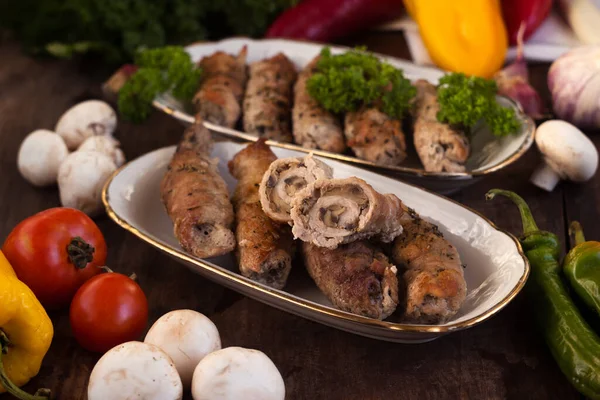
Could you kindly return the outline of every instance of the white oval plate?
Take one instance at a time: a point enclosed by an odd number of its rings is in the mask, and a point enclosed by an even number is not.
[[[493,223],[477,213],[453,201],[410,185],[338,161],[322,159],[335,169],[335,177],[359,176],[380,192],[393,193],[428,220],[436,223],[444,234],[457,248],[466,267],[465,273],[468,289],[467,299],[458,315],[444,325],[414,325],[375,320],[338,310],[323,296],[301,266],[295,266],[285,290],[277,290],[245,278],[238,273],[236,261],[232,254],[207,260],[197,258],[183,251],[174,236],[172,224],[160,200],[160,182],[175,150],[174,146],[153,151],[125,165],[114,174],[104,187],[103,201],[109,216],[124,228],[209,279],[257,300],[286,311],[342,330],[382,340],[410,343],[433,340],[446,333],[471,327],[491,317],[511,301],[522,288],[529,274],[529,265],[517,240],[511,235],[498,229]],[[237,181],[229,174],[226,163],[245,146],[229,142],[215,143],[213,155],[219,159],[219,170],[232,192]],[[304,156],[302,152],[273,148],[278,157]]]
[[[423,170],[412,144],[409,145],[409,158],[400,166],[383,166],[348,155],[316,150],[305,149],[297,145],[269,140],[268,145],[306,152],[312,151],[321,156],[355,164],[388,175],[400,178],[436,191],[447,193],[461,189],[475,182],[478,178],[506,167],[522,156],[532,146],[536,124],[522,110],[519,105],[507,98],[499,97],[499,102],[506,107],[514,108],[521,123],[521,129],[517,134],[499,138],[494,137],[485,126],[474,129],[471,141],[472,152],[466,164],[467,172],[428,172]],[[282,52],[300,69],[317,56],[323,47],[322,44],[281,39],[264,39],[256,40],[245,38],[233,38],[215,42],[193,44],[185,47],[194,61],[199,61],[202,57],[210,55],[219,50],[235,55],[244,46],[248,46],[248,63],[261,60]],[[411,62],[379,54],[374,54],[383,60],[403,70],[406,77],[411,80],[425,79],[435,84],[445,73],[439,69],[417,65]],[[185,124],[193,123],[194,117],[185,106],[166,93],[157,97],[153,103],[155,107],[172,116]],[[229,138],[250,141],[258,140],[255,136],[247,134],[239,130],[226,128],[210,123],[204,123],[211,130]],[[350,48],[339,46],[330,46],[333,54],[345,53]],[[412,135],[408,134],[407,141],[412,141]]]

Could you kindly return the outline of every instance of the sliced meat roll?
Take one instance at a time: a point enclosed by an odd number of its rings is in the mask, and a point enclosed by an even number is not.
[[[417,91],[415,99],[414,120],[414,145],[421,161],[426,171],[441,172],[461,172],[465,170],[464,164],[467,160],[470,150],[469,141],[463,132],[437,120],[437,114],[439,110],[439,105],[437,101],[437,92],[435,86],[424,80],[419,80],[415,84]]]
[[[261,139],[237,153],[228,165],[231,173],[238,181],[232,200],[235,208],[237,221],[235,232],[238,246],[237,255],[240,271],[244,276],[277,289],[284,288],[291,269],[293,252],[293,239],[290,226],[270,219],[263,211],[259,200],[258,187],[265,172],[277,157]]]
[[[246,64],[247,48],[245,45],[235,57],[229,54],[219,51],[209,56],[205,57],[199,62],[199,66],[202,70],[202,79],[199,90],[194,97],[193,102],[199,117],[207,121],[230,128],[234,127],[241,114],[241,104],[247,79],[247,71]]]
[[[318,149],[338,153],[343,153],[346,147],[344,141],[342,126],[339,118],[319,105],[319,103],[310,96],[307,90],[306,85],[307,80],[311,77],[314,72],[317,59],[315,59],[300,73],[294,88],[294,105],[292,110],[293,130],[294,141],[298,144],[304,147]]]
[[[161,183],[161,199],[174,225],[174,233],[184,250],[200,258],[206,258],[224,254],[233,251],[235,247],[235,238],[231,228],[234,220],[233,207],[229,200],[228,189],[218,171],[214,161],[210,156],[210,151],[212,144],[209,131],[202,125],[201,121],[197,121],[187,129],[181,142],[169,165]]]
[[[283,222],[291,222],[290,214],[291,204],[294,197],[308,185],[320,179],[327,179],[333,177],[333,170],[326,164],[310,155],[303,158],[287,158],[274,161],[264,175],[260,185],[259,191],[261,204],[264,211],[269,217],[276,221]]]
[[[291,121],[292,93],[297,74],[294,66],[285,55],[280,53],[268,59],[250,64],[250,74],[244,100],[244,129],[247,133],[254,134],[260,137],[286,142],[292,142]]]
[[[466,282],[460,257],[456,248],[444,238],[437,226],[422,219],[412,210],[405,208],[404,232],[396,238],[393,245],[392,258],[401,270],[405,296],[405,300],[401,301],[403,316],[407,321],[417,323],[441,323],[445,322],[457,313],[466,298]]]
[[[356,111],[347,113],[345,117],[345,126],[344,131],[347,141],[348,146],[353,150],[357,157],[381,165],[386,165],[390,166],[399,165],[406,157],[406,146],[405,137],[401,127],[401,122],[391,118],[387,115],[374,107],[363,107]]]
[[[306,267],[309,273],[319,288],[336,307],[342,310],[363,316],[381,320],[392,314],[398,305],[398,282],[396,274],[396,268],[381,251],[365,241],[358,241],[332,249],[318,247],[310,243],[303,243],[303,253]]]
[[[391,242],[394,238],[402,233],[402,226],[400,220],[402,202],[394,194],[380,194],[362,179],[351,177],[352,178],[319,180],[309,186],[293,199],[291,213],[293,224],[292,230],[294,237],[306,242],[310,242],[318,246],[333,249],[342,244],[368,238],[375,237],[383,242]]]

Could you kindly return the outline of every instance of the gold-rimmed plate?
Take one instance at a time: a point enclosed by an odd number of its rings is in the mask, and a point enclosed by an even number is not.
[[[194,257],[182,250],[173,234],[172,224],[160,200],[160,182],[176,147],[167,147],[149,153],[125,165],[110,178],[103,191],[103,201],[109,216],[124,228],[203,276],[247,296],[288,312],[349,332],[382,340],[407,343],[415,343],[429,341],[451,332],[472,327],[496,314],[514,298],[524,285],[529,273],[529,266],[518,242],[513,236],[497,228],[491,221],[458,203],[414,186],[335,160],[321,159],[333,168],[335,177],[357,176],[367,181],[378,191],[395,194],[425,218],[439,225],[442,232],[457,248],[465,265],[465,276],[468,288],[467,300],[458,314],[450,321],[441,325],[418,325],[376,320],[341,311],[332,306],[306,274],[301,264],[295,265],[285,290],[276,290],[241,276],[238,272],[234,256],[228,255],[205,260]],[[229,174],[226,163],[245,146],[230,142],[215,143],[213,156],[219,159],[219,170],[232,192],[236,182]],[[279,148],[272,148],[278,157],[304,156],[303,152]]]
[[[483,125],[475,128],[471,135],[471,154],[466,164],[466,172],[455,173],[447,172],[426,172],[419,161],[414,148],[411,144],[412,134],[407,135],[409,157],[399,166],[382,166],[354,157],[351,153],[343,154],[307,149],[294,144],[272,141],[267,142],[272,146],[306,152],[314,152],[320,156],[345,162],[383,174],[419,185],[438,192],[447,193],[457,191],[475,182],[486,175],[499,171],[519,159],[533,144],[535,129],[535,123],[524,113],[519,105],[507,98],[498,96],[498,100],[503,106],[513,108],[521,124],[520,130],[516,134],[497,138]],[[281,39],[266,39],[256,40],[245,38],[233,38],[217,42],[199,43],[186,47],[194,62],[219,50],[235,54],[244,46],[248,47],[248,63],[267,58],[280,52],[286,54],[300,70],[321,51],[323,45],[314,43]],[[412,80],[425,79],[435,84],[444,72],[434,68],[419,66],[407,61],[387,56],[376,54],[380,58],[403,70],[407,78]],[[179,102],[166,93],[156,98],[153,103],[156,108],[170,115],[185,124],[193,123],[194,117],[189,107]],[[206,126],[212,131],[227,138],[244,141],[256,141],[256,137],[236,129],[230,129],[206,122]],[[347,47],[331,46],[333,54],[348,51]]]

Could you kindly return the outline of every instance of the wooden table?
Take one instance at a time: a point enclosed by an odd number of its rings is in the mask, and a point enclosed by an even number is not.
[[[532,323],[532,311],[522,294],[491,320],[471,329],[449,335],[427,344],[405,345],[376,341],[336,330],[280,311],[221,287],[197,275],[122,229],[105,216],[96,219],[107,240],[109,249],[108,266],[120,272],[137,274],[150,303],[150,324],[166,311],[189,307],[209,316],[219,328],[224,346],[239,346],[260,349],[273,359],[283,375],[289,399],[420,399],[573,399],[580,398],[562,375]],[[52,129],[59,116],[69,107],[82,100],[101,97],[99,85],[108,75],[93,66],[53,60],[37,60],[24,55],[15,43],[5,39],[0,48],[0,242],[19,221],[39,211],[59,205],[57,189],[36,189],[22,179],[16,168],[16,153],[24,136],[37,128]],[[529,202],[540,227],[557,233],[566,245],[565,226],[573,219],[582,221],[588,238],[600,239],[599,177],[584,185],[561,184],[551,193],[546,193],[529,184],[528,179],[541,157],[533,148],[524,157],[504,171],[486,178],[452,198],[479,211],[510,232],[519,233],[521,228],[516,208],[505,201],[485,202],[484,195],[489,188],[499,187],[517,191]],[[56,332],[53,343],[39,374],[26,388],[31,392],[38,387],[48,387],[61,399],[85,399],[88,376],[98,357],[85,351],[76,344],[70,332],[67,311],[51,313]],[[168,116],[156,111],[149,121],[139,126],[120,122],[117,135],[128,158],[132,159],[154,149],[176,143],[183,128]],[[404,58],[409,56],[403,37],[397,33],[370,33],[340,41],[348,45],[366,44],[370,50]],[[547,65],[531,66],[532,80],[549,106],[546,78]],[[591,135],[595,143],[600,142],[598,135]]]

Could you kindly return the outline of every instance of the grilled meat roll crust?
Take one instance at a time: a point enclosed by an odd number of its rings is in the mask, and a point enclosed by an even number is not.
[[[279,53],[271,58],[256,62],[250,65],[250,73],[243,105],[244,113],[243,119],[245,132],[261,137],[286,142],[292,142],[291,121],[292,95],[293,87],[297,74],[294,66],[284,54]]]
[[[279,159],[273,162],[263,176],[259,190],[261,204],[264,211],[269,217],[278,222],[291,222],[290,211],[292,201],[297,194],[306,188],[307,185],[321,179],[331,178],[333,175],[333,170],[326,164],[310,155],[303,158],[291,158]]]
[[[306,85],[307,80],[313,75],[318,60],[318,56],[302,70],[294,87],[294,105],[292,110],[293,130],[294,141],[298,144],[306,148],[319,149],[336,153],[343,153],[346,147],[341,122],[337,116],[321,107],[318,102],[311,97],[307,90]]]
[[[333,249],[342,244],[368,238],[375,237],[383,242],[390,242],[403,231],[400,221],[402,202],[393,194],[380,194],[362,179],[355,177],[343,179],[331,179],[319,180],[311,184],[293,199],[290,213],[293,223],[292,231],[295,237],[318,246]]]
[[[293,253],[293,239],[290,226],[271,220],[263,211],[259,200],[258,187],[264,173],[277,158],[262,139],[257,142],[251,144],[236,154],[228,164],[230,172],[238,181],[232,200],[236,214],[236,225],[237,255],[240,271],[244,276],[275,288],[280,289],[284,287],[291,269]]]
[[[363,107],[356,111],[347,113],[345,117],[345,126],[344,131],[347,141],[348,146],[353,150],[357,157],[381,165],[395,166],[400,164],[406,157],[406,145],[404,133],[402,131],[400,121],[393,119],[375,107]]]
[[[421,161],[426,171],[443,172],[461,172],[465,170],[464,164],[467,160],[470,150],[469,141],[463,132],[437,120],[437,112],[440,110],[435,86],[424,80],[419,80],[415,84],[417,91],[415,99],[414,124],[414,145]]]
[[[392,259],[400,269],[402,276],[401,283],[404,287],[405,299],[401,301],[402,313],[405,320],[416,323],[444,323],[456,314],[465,300],[467,288],[462,265],[457,249],[443,237],[437,226],[422,219],[412,210],[405,208],[404,232],[395,239],[392,250]]]
[[[248,48],[244,46],[236,57],[229,54],[219,51],[200,60],[199,66],[202,70],[202,79],[199,90],[194,97],[193,102],[199,117],[209,122],[230,128],[234,127],[241,114],[241,104],[247,79],[246,57]]]
[[[215,162],[210,156],[212,141],[209,132],[198,119],[194,124],[187,128],[175,154],[170,163],[161,183],[161,199],[174,225],[174,233],[184,250],[200,258],[214,257],[235,250],[235,238],[231,228],[234,219],[233,208],[230,202],[227,186],[218,172]]]
[[[333,249],[318,247],[310,243],[303,243],[303,254],[307,270],[319,288],[336,307],[342,310],[367,317],[382,320],[393,313],[398,303],[398,281],[396,275],[396,267],[392,265],[384,254],[372,245],[365,241],[358,241]]]

